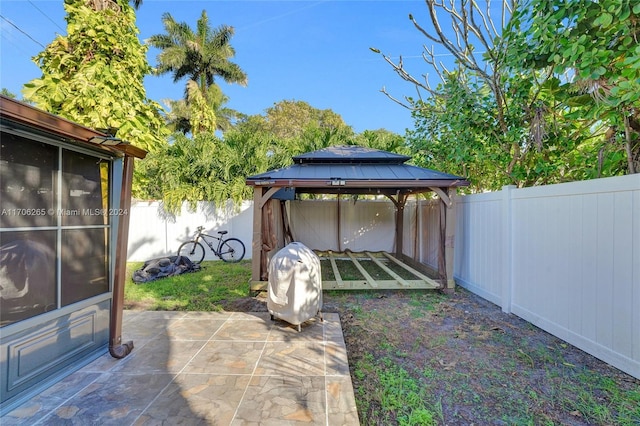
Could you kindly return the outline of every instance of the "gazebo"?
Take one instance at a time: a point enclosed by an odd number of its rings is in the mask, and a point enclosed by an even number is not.
[[[267,264],[271,254],[283,247],[293,239],[284,203],[297,197],[301,194],[328,194],[381,195],[389,199],[395,207],[395,248],[393,254],[384,254],[388,259],[414,272],[425,284],[419,288],[437,288],[451,292],[455,285],[453,279],[453,249],[455,226],[454,199],[457,187],[470,185],[463,177],[406,164],[411,157],[385,151],[356,146],[334,146],[292,157],[295,164],[286,168],[273,170],[246,178],[246,184],[254,187],[254,206],[252,256],[252,290],[264,289],[268,280]],[[411,194],[435,193],[440,201],[440,227],[437,278],[426,276],[432,270],[403,253],[404,208]],[[404,288],[410,283],[385,268],[394,279],[392,286],[387,281],[381,285],[371,278],[352,255],[348,254],[365,277],[369,287],[384,288]],[[338,274],[338,285],[330,288],[363,288],[344,285],[332,259],[333,270]],[[367,252],[369,258],[379,264],[376,257]]]

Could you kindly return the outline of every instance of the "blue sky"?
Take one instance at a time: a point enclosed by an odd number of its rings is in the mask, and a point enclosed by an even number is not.
[[[161,15],[168,11],[178,22],[187,22],[193,29],[202,11],[206,10],[212,27],[224,24],[233,26],[236,32],[231,42],[236,51],[234,61],[248,74],[248,87],[219,83],[230,100],[228,106],[246,114],[263,114],[265,109],[282,100],[302,100],[316,108],[333,110],[358,132],[383,128],[402,134],[413,125],[410,112],[390,100],[379,90],[384,87],[397,98],[416,95],[414,87],[400,79],[382,57],[370,51],[368,47],[374,47],[395,58],[402,54],[406,65],[417,77],[431,71],[421,58],[423,44],[431,45],[413,26],[408,18],[409,12],[425,24],[428,20],[428,12],[423,0],[399,1],[178,1],[145,0],[136,15],[141,40],[162,32]],[[1,0],[0,5],[1,24],[0,65],[0,85],[21,97],[21,86],[31,79],[40,77],[40,69],[30,60],[59,34],[67,34],[63,0]],[[174,83],[170,77],[146,77],[145,84],[148,97],[161,103],[163,99],[178,99],[182,97],[185,82]],[[150,49],[148,56],[151,65],[155,64],[158,51]]]

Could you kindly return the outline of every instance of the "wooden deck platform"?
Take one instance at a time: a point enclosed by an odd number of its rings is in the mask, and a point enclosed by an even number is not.
[[[329,290],[400,289],[442,289],[443,285],[419,270],[399,260],[391,254],[384,252],[351,252],[315,251],[321,260],[322,278],[322,290]],[[266,291],[268,283],[264,281],[252,281],[251,286],[251,291]]]

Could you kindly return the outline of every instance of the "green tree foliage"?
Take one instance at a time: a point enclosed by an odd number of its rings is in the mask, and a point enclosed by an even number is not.
[[[3,88],[0,90],[0,94],[7,97],[14,99],[16,99],[16,95],[8,90],[9,89]]]
[[[203,10],[201,16],[197,22],[195,31],[191,29],[187,23],[177,21],[168,13],[163,14],[162,21],[166,33],[151,36],[146,42],[152,46],[161,49],[156,70],[159,75],[171,72],[174,82],[187,78],[184,101],[170,102],[173,108],[171,120],[177,130],[185,132],[215,131],[224,128],[229,118],[237,114],[227,109],[223,111],[222,106],[227,100],[215,85],[215,77],[220,77],[227,83],[247,84],[247,76],[239,66],[230,60],[235,56],[235,51],[230,42],[235,30],[231,26],[221,25],[215,29],[211,28],[206,11]],[[216,118],[221,112],[223,117]]]
[[[192,209],[198,201],[212,201],[219,205],[224,205],[229,199],[238,205],[243,199],[252,199],[252,190],[244,183],[247,176],[267,170],[268,157],[267,152],[268,145],[257,135],[233,131],[225,135],[225,141],[208,132],[200,132],[192,138],[180,133],[176,133],[174,143],[149,155],[143,165],[146,182],[147,197],[163,200],[166,209],[177,214],[186,200]]]
[[[429,25],[421,25],[413,15],[409,17],[415,28],[431,42],[443,49],[455,59],[454,69],[444,67],[437,57],[440,52],[425,47],[424,60],[440,79],[440,83],[434,88],[428,79],[418,79],[405,69],[402,59],[395,62],[382,53],[384,58],[402,78],[416,86],[419,95],[400,100],[387,93],[391,99],[412,110],[416,126],[407,136],[414,153],[415,161],[421,165],[466,176],[472,183],[472,190],[496,189],[505,184],[528,186],[575,180],[619,173],[619,155],[611,158],[604,172],[598,165],[598,157],[602,157],[603,139],[594,133],[593,120],[584,115],[584,99],[566,90],[557,68],[555,73],[549,59],[558,58],[555,52],[573,51],[579,43],[590,44],[593,37],[589,32],[579,31],[560,42],[564,19],[572,20],[565,13],[567,9],[580,9],[588,4],[611,8],[610,1],[559,1],[553,2],[532,0],[527,2],[501,1],[502,13],[496,13],[495,3],[451,0],[444,1],[426,0]],[[596,50],[607,49],[607,43],[625,44],[624,31],[617,31],[596,42],[598,49],[589,49],[594,55]],[[562,16],[554,21],[530,24],[534,19]],[[536,50],[536,42],[548,48],[546,57]],[[625,96],[632,98],[639,93],[636,89]],[[453,35],[449,36],[443,28],[453,28]],[[625,52],[623,63],[633,62]],[[538,36],[548,44],[536,41]],[[577,35],[580,43],[572,39]]]
[[[170,110],[166,115],[167,124],[172,131],[178,131],[186,134],[192,131],[196,133],[203,130],[214,129],[224,132],[230,130],[236,121],[244,117],[244,115],[235,110],[224,106],[230,98],[223,94],[219,86],[215,83],[208,87],[203,96],[193,79],[187,82],[188,101],[184,99],[167,101],[170,108]]]
[[[565,117],[571,119],[582,120],[600,131],[603,144],[599,151],[600,163],[598,168],[606,174],[616,174],[621,170],[620,159],[625,156],[627,173],[640,173],[640,42],[640,3],[628,0],[585,0],[559,1],[527,0],[519,3],[504,37],[508,41],[505,56],[512,68],[518,70],[523,68],[548,69],[564,82],[559,98],[565,108],[573,107],[572,112]]]
[[[397,153],[399,154],[410,155],[410,151],[409,147],[402,136],[385,129],[379,129],[375,130],[366,130],[353,138],[353,144],[355,145]]]
[[[418,96],[399,100],[387,94],[390,98],[413,111],[416,128],[407,134],[416,162],[422,166],[463,175],[472,182],[474,189],[494,189],[506,184],[525,185],[526,177],[532,174],[528,170],[521,172],[526,154],[531,152],[531,143],[525,128],[523,115],[531,103],[526,86],[517,79],[510,79],[497,53],[501,26],[491,18],[497,15],[489,10],[492,4],[473,1],[460,2],[453,0],[444,1],[426,0],[430,30],[413,15],[408,16],[414,27],[432,43],[445,50],[455,61],[455,69],[447,69],[437,58],[435,48],[425,50],[423,57],[426,63],[441,80],[435,88],[428,79],[418,79],[405,69],[402,59],[395,61],[382,53],[384,58],[403,79],[416,86]],[[513,5],[513,1],[502,0],[503,20]],[[450,38],[443,28],[453,28],[453,34]],[[506,86],[510,83],[518,86],[510,88]]]
[[[266,129],[277,138],[287,139],[300,136],[308,127],[316,127],[322,129],[344,131],[348,131],[347,126],[344,122],[341,116],[329,109],[321,110],[313,107],[306,102],[302,101],[288,100],[282,100],[266,110]]]
[[[209,132],[198,132],[191,138],[181,133],[177,133],[173,144],[148,156],[143,163],[144,193],[139,194],[140,198],[162,199],[168,211],[179,212],[184,200],[193,208],[198,201],[213,201],[220,205],[230,199],[237,203],[253,197],[252,188],[244,183],[248,176],[291,165],[293,156],[335,145],[358,145],[404,153],[407,149],[401,136],[384,130],[366,131],[359,135],[354,134],[352,128],[346,125],[339,115],[330,110],[319,110],[304,102],[282,101],[266,111],[265,115],[247,116],[220,138]]]
[[[407,133],[407,138],[417,164],[469,178],[473,191],[480,191],[486,188],[498,188],[508,181],[502,169],[510,160],[509,150],[503,148],[500,142],[502,138],[495,119],[496,106],[490,91],[484,86],[465,82],[466,72],[460,71],[446,75],[444,83],[439,87],[439,96],[433,96],[416,104],[417,109],[413,113],[415,128]],[[455,110],[462,113],[450,113]]]
[[[242,133],[246,132],[260,134],[263,140],[268,143],[269,163],[269,169],[291,165],[293,156],[331,146],[353,144],[354,133],[351,127],[346,124],[340,115],[329,109],[320,110],[303,101],[282,100],[266,110],[264,116],[252,116],[238,124],[238,131]]]
[[[146,48],[138,42],[133,8],[125,1],[87,2],[83,0],[65,0],[67,35],[58,37],[33,59],[43,72],[43,76],[24,85],[23,92],[25,99],[34,103],[40,108],[93,128],[118,128],[117,136],[147,150],[152,150],[166,143],[164,139],[166,132],[159,105],[147,99],[142,79],[152,71],[146,60]]]

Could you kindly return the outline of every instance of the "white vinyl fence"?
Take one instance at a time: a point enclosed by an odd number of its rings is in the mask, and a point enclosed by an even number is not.
[[[458,284],[560,338],[640,379],[640,174],[627,176],[521,189],[506,187],[500,192],[459,197],[458,202],[454,275]]]
[[[499,192],[457,197],[457,209],[454,276],[458,284],[554,335],[640,379],[640,174],[627,176],[521,189],[506,187]],[[294,201],[287,204],[294,238],[312,249],[394,251],[395,221],[393,204],[389,200],[369,201],[345,199],[338,201]],[[198,226],[203,225],[211,233],[225,229],[245,243],[247,259],[251,257],[253,213],[251,201],[236,210],[230,205],[220,210],[207,203],[200,203],[194,213],[186,209],[177,217],[166,214],[158,203],[137,202],[132,205],[129,241],[129,261],[140,261],[175,253],[181,242],[188,240]],[[439,206],[437,200],[409,202],[405,210],[404,253],[436,269],[438,253]]]
[[[288,203],[288,215],[291,219],[291,229],[295,239],[313,249],[341,251],[348,249],[355,251],[382,251],[393,252],[395,245],[395,208],[389,200],[361,200],[355,201],[346,198],[340,200],[339,207],[336,200],[318,200],[292,201]],[[245,258],[250,259],[252,254],[253,202],[246,202],[238,209],[234,209],[230,202],[225,208],[217,209],[212,203],[200,202],[194,212],[184,206],[180,215],[173,215],[165,212],[160,202],[133,202],[131,210],[128,249],[128,261],[142,261],[161,256],[176,254],[178,248],[181,243],[190,239],[199,225],[204,226],[207,233],[215,235],[218,230],[229,230],[227,237],[232,236],[242,240],[246,248]],[[413,253],[411,246],[415,243],[415,230],[409,230],[405,236],[405,253]],[[406,209],[405,222],[408,228],[415,223],[416,212],[415,207]],[[212,253],[208,251],[206,260],[217,260]]]
[[[180,215],[173,215],[165,211],[160,202],[150,202],[138,201],[132,203],[131,209],[128,245],[128,261],[143,261],[167,255],[175,255],[181,243],[192,239],[198,226],[204,226],[206,234],[217,235],[217,231],[227,230],[225,237],[237,237],[244,243],[246,250],[245,259],[251,259],[253,216],[252,202],[247,202],[237,209],[229,202],[224,208],[216,208],[213,203],[200,202],[194,212],[190,211],[185,204]],[[207,247],[205,260],[219,260]]]

